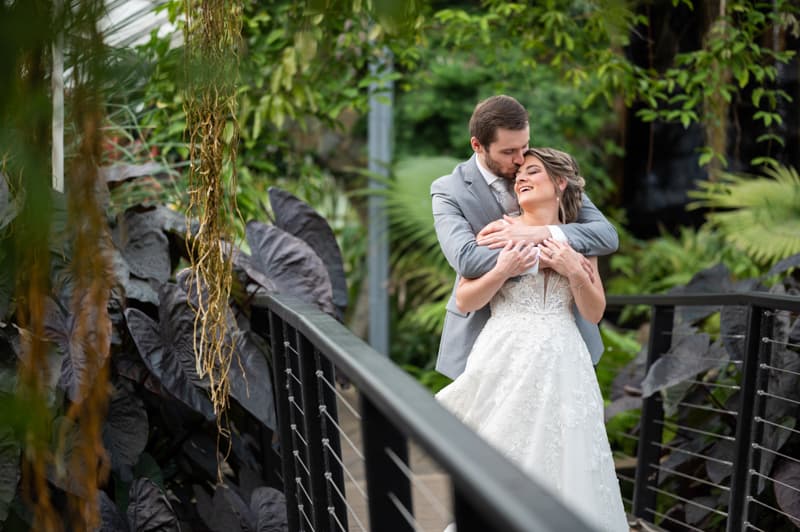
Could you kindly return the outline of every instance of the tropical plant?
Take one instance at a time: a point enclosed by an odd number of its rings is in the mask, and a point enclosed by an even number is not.
[[[190,243],[199,225],[194,220],[187,235],[185,215],[160,205],[136,205],[104,221],[111,237],[109,250],[113,257],[113,288],[107,310],[112,324],[109,365],[111,396],[107,414],[102,416],[102,439],[112,472],[107,480],[98,479],[101,528],[109,530],[146,530],[156,520],[168,529],[206,529],[220,531],[271,526],[273,530],[285,530],[285,505],[276,471],[279,449],[271,445],[275,422],[267,332],[264,327],[263,296],[278,291],[316,305],[339,318],[348,302],[340,251],[328,224],[312,209],[288,193],[276,189],[269,191],[275,226],[252,220],[247,225],[248,253],[228,247],[233,259],[234,281],[231,302],[224,317],[230,322],[229,340],[235,347],[230,372],[229,442],[230,455],[217,455],[215,411],[209,396],[210,380],[197,372],[193,350],[198,283],[189,281],[187,237]],[[90,375],[71,369],[83,367],[88,355],[76,341],[76,315],[69,302],[76,285],[70,274],[75,242],[68,237],[65,198],[55,192],[50,242],[52,262],[44,325],[49,407],[40,420],[55,434],[63,433],[68,450],[73,448],[80,420],[70,421],[64,413]],[[14,396],[16,367],[25,363],[22,348],[31,331],[17,322],[19,305],[13,289],[20,273],[11,254],[3,253],[0,283],[0,398],[3,403],[0,467],[5,473],[0,484],[0,520],[8,530],[31,528],[32,514],[18,494],[21,436],[29,420],[23,413],[26,404]],[[66,493],[85,502],[86,487],[74,481],[81,473],[57,463],[47,472],[47,488],[60,515],[66,512],[59,502]],[[19,195],[10,191],[4,178],[0,182],[0,250],[13,249],[12,223],[18,214]],[[118,167],[102,174],[118,176],[126,169]],[[107,182],[113,188],[122,184],[118,178]],[[224,475],[218,484],[218,466]]]
[[[772,164],[766,168],[764,177],[744,176],[726,173],[717,181],[706,181],[699,183],[699,190],[691,192],[689,196],[697,200],[687,207],[708,209],[706,217],[711,228],[719,233],[725,243],[746,254],[753,260],[768,267],[783,259],[800,252],[800,178],[796,169]]]
[[[719,516],[727,504],[728,493],[723,486],[732,468],[719,465],[734,455],[731,412],[739,399],[747,315],[738,307],[676,307],[671,348],[645,372],[646,348],[617,374],[611,389],[611,402],[606,408],[609,432],[617,450],[628,456],[636,455],[634,444],[639,433],[638,418],[642,397],[660,396],[664,411],[663,454],[659,460],[658,490],[681,495],[680,499],[698,502],[689,506],[676,498],[659,498],[658,515],[675,518],[701,530],[720,530]],[[785,513],[771,512],[752,519],[751,523],[763,530],[788,530],[789,522],[783,515],[798,515],[796,490],[787,479],[797,478],[797,463],[779,458],[797,456],[798,440],[795,429],[800,415],[800,387],[797,380],[800,368],[800,320],[796,313],[775,312],[774,330],[768,333],[772,346],[767,378],[764,419],[771,420],[759,444],[769,450],[752,467],[761,475],[775,479],[769,491],[767,482],[760,480],[753,485],[761,500]],[[747,291],[768,291],[775,294],[800,295],[799,253],[782,261],[764,275],[733,282],[731,273],[722,263],[699,272],[684,286],[675,287],[681,292],[694,294]],[[764,284],[776,277],[780,280],[769,288]],[[702,430],[683,430],[682,427],[702,427]],[[671,527],[666,517],[661,526]]]

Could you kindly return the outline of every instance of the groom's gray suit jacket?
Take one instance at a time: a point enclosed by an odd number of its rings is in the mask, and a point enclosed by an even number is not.
[[[457,273],[455,284],[449,300],[435,369],[448,377],[455,378],[462,373],[474,342],[490,315],[489,305],[477,311],[464,314],[459,311],[455,303],[455,289],[461,276],[475,279],[494,267],[499,251],[476,245],[475,235],[490,222],[501,219],[503,212],[478,168],[475,154],[469,160],[458,165],[451,174],[439,178],[431,184],[432,203],[435,228],[440,245],[448,261]],[[605,255],[614,252],[618,246],[618,236],[615,229],[585,195],[577,223],[560,226],[575,250],[586,255]],[[599,361],[603,346],[597,326],[583,319],[575,309],[576,320],[595,364]]]

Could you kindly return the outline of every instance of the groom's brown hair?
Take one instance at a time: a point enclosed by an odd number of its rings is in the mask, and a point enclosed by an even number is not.
[[[469,123],[470,136],[475,137],[482,146],[487,147],[496,140],[497,128],[519,131],[523,129],[528,125],[528,114],[524,107],[513,97],[505,95],[496,95],[483,100],[476,105]]]

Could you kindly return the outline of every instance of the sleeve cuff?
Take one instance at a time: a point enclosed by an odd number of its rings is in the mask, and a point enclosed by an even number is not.
[[[564,242],[568,242],[566,235],[560,227],[556,225],[548,225],[547,227],[549,230],[553,239],[557,241]]]

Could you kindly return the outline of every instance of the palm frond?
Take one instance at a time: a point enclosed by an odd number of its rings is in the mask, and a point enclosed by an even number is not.
[[[700,190],[690,193],[697,201],[690,204],[688,208],[704,208],[713,209],[705,217],[723,236],[727,242],[741,249],[751,257],[761,263],[770,264],[800,252],[800,178],[796,169],[781,166],[767,168],[763,177],[751,177],[729,174],[724,174],[719,182],[699,182]]]

